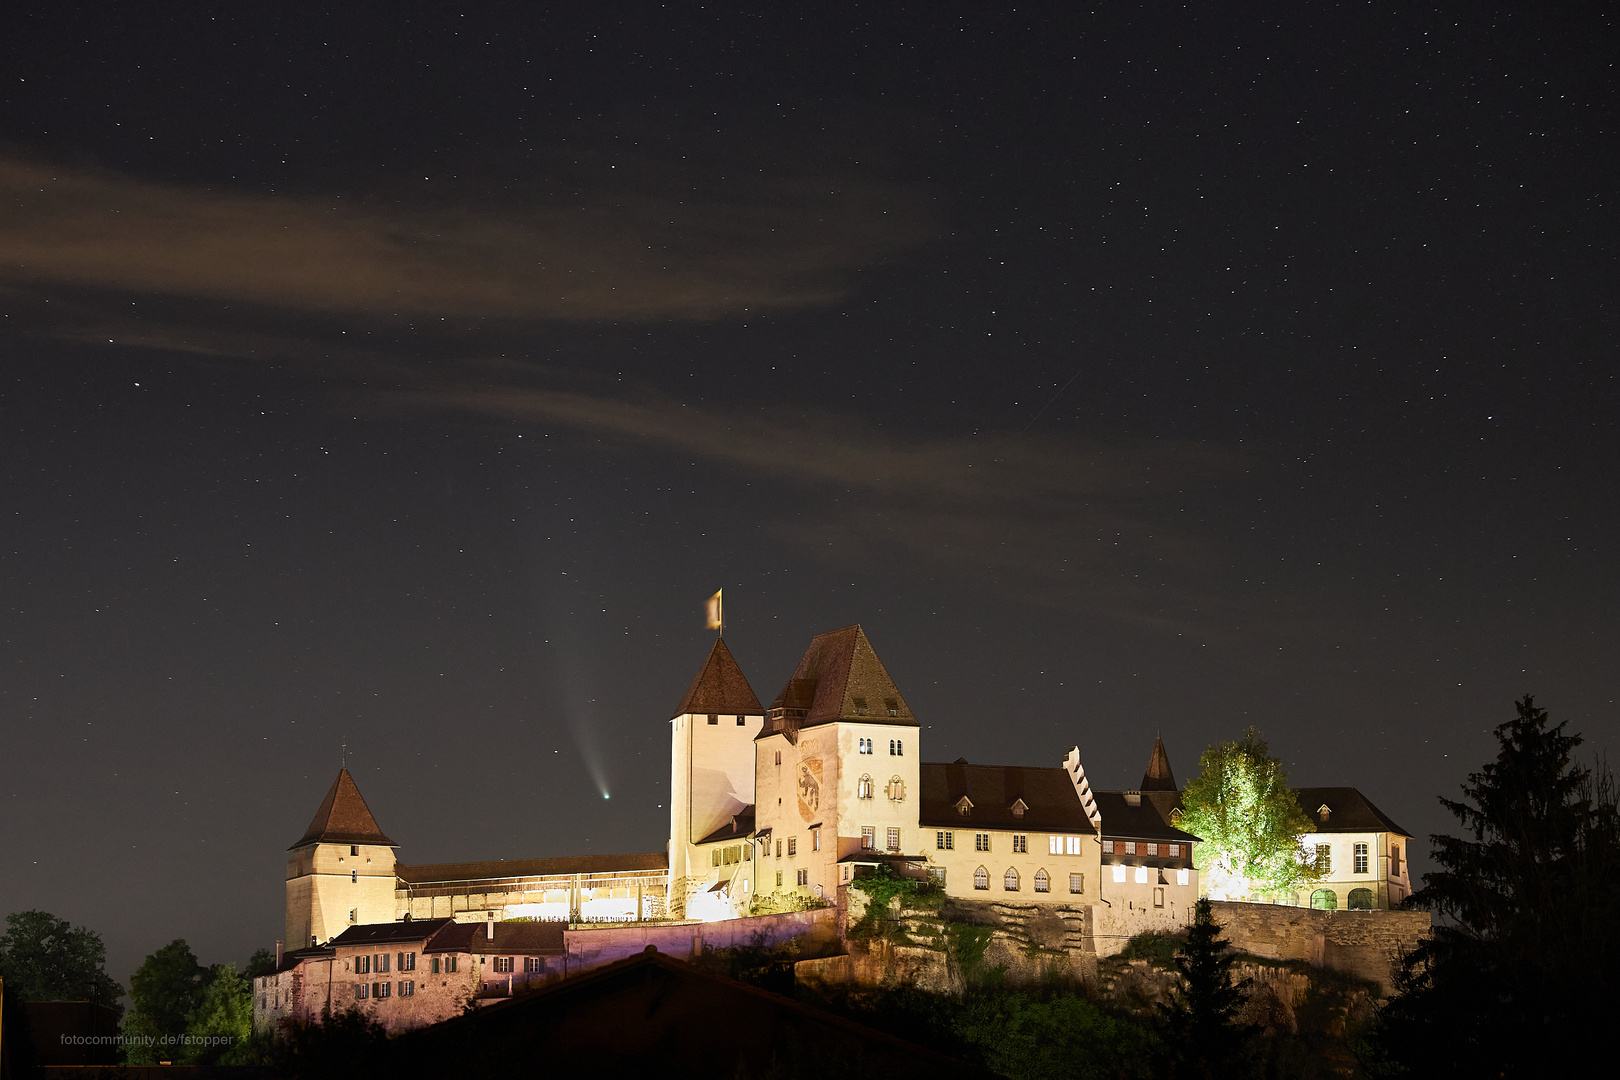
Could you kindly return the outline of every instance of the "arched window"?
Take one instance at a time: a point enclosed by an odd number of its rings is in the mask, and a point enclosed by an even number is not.
[[[900,802],[904,800],[904,784],[902,779],[897,774],[891,778],[887,787],[887,793],[890,800]]]
[[[1019,891],[1019,875],[1015,868],[1009,867],[1004,875],[1004,891]]]
[[[1037,870],[1034,879],[1034,891],[1038,893],[1045,893],[1049,892],[1049,877],[1046,871],[1042,868]]]
[[[1330,889],[1318,889],[1311,895],[1311,908],[1321,910],[1337,910],[1337,900],[1336,893]]]
[[[1359,888],[1349,891],[1347,907],[1351,910],[1371,910],[1375,908],[1375,897],[1372,890],[1365,888]]]
[[[974,871],[974,888],[978,890],[987,890],[989,887],[988,871],[982,865]]]
[[[858,781],[857,786],[857,797],[863,799],[869,799],[873,797],[873,779],[868,775],[862,775]]]

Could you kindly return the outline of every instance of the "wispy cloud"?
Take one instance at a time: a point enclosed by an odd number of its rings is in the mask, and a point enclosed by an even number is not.
[[[0,281],[21,287],[62,286],[158,297],[209,298],[300,312],[530,320],[708,320],[795,310],[830,303],[844,293],[848,273],[917,243],[926,230],[915,199],[878,183],[819,176],[756,183],[709,195],[649,167],[650,182],[554,197],[456,201],[452,195],[381,204],[344,198],[258,194],[154,182],[130,176],[0,156]]]

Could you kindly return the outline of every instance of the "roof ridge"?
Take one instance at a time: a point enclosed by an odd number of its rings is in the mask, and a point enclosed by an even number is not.
[[[303,836],[289,850],[295,849],[311,843],[331,842],[396,846],[381,830],[348,770],[344,767],[340,771]]]
[[[722,636],[717,636],[702,666],[690,684],[672,716],[694,713],[762,714],[764,709]]]

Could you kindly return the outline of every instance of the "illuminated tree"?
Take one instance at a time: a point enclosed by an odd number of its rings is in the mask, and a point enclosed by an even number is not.
[[[1463,800],[1439,800],[1464,825],[1465,837],[1431,836],[1432,857],[1440,869],[1424,875],[1424,886],[1406,902],[1440,916],[1430,938],[1406,953],[1397,981],[1398,995],[1382,1013],[1374,1047],[1382,1054],[1375,1071],[1392,1076],[1473,1077],[1571,1076],[1590,1069],[1586,1053],[1611,1021],[1620,955],[1620,808],[1611,774],[1581,767],[1571,759],[1582,738],[1549,724],[1548,714],[1527,696],[1517,704],[1517,717],[1497,727],[1498,754],[1462,786]]]
[[[1281,763],[1273,757],[1258,730],[1249,727],[1242,740],[1209,747],[1200,758],[1200,775],[1189,783],[1183,794],[1183,811],[1179,827],[1201,839],[1194,852],[1204,892],[1219,897],[1286,894],[1321,877],[1314,861],[1302,845],[1301,837],[1311,830],[1311,823],[1290,790]]]

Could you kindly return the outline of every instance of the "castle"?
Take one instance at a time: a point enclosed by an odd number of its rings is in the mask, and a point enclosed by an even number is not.
[[[922,761],[921,726],[860,625],[816,635],[769,708],[763,707],[722,637],[718,637],[671,717],[670,835],[665,852],[410,866],[395,858],[396,843],[380,829],[347,769],[341,770],[305,833],[286,854],[286,944],[293,950],[322,949],[349,929],[410,919],[484,923],[523,919],[571,923],[713,921],[840,900],[840,893],[861,871],[886,864],[903,873],[930,876],[953,898],[1047,905],[1076,918],[1099,954],[1111,952],[1135,933],[1185,926],[1200,888],[1192,851],[1199,839],[1177,828],[1179,795],[1165,746],[1156,740],[1138,790],[1093,792],[1077,748],[1045,767]],[[1316,891],[1314,906],[1389,907],[1410,890],[1401,854],[1407,835],[1351,787],[1304,791],[1319,833],[1309,838],[1343,881]]]

